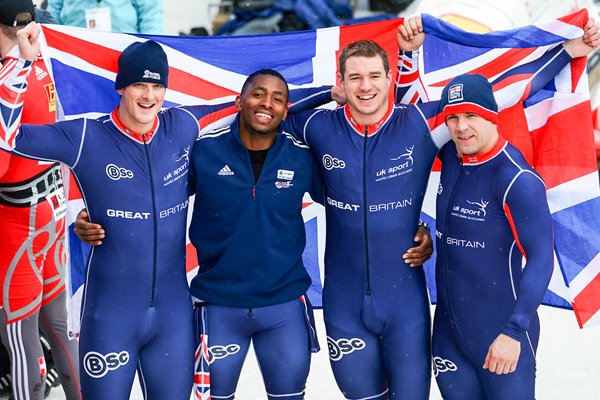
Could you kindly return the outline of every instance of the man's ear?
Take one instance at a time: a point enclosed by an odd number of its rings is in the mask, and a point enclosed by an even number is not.
[[[285,111],[284,111],[282,116],[282,120],[285,120],[288,114],[289,109],[289,105],[286,105]]]
[[[241,111],[242,107],[242,100],[240,95],[238,95],[237,97],[236,95],[235,103],[236,109],[239,111],[237,112]]]

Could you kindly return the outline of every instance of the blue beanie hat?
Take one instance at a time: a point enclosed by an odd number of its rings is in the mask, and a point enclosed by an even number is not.
[[[135,83],[142,82],[156,83],[167,87],[169,68],[166,54],[160,45],[154,41],[150,40],[145,42],[136,42],[128,46],[121,54],[118,59],[118,70],[115,85],[115,89],[120,89]]]
[[[498,107],[494,97],[492,86],[484,76],[476,74],[464,74],[456,77],[443,89],[441,99],[441,105],[443,112],[444,120],[448,115],[469,112],[475,113],[485,119],[494,123],[498,123]]]

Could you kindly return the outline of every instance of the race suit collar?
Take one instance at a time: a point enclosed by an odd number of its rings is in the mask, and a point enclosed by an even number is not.
[[[363,136],[368,127],[368,136],[371,136],[378,132],[385,124],[385,123],[391,115],[394,108],[391,100],[388,104],[388,108],[386,112],[382,118],[377,122],[371,125],[367,126],[360,125],[354,118],[351,113],[347,104],[344,107],[344,113],[348,121],[355,130]]]
[[[468,155],[464,155],[456,154],[462,160],[462,164],[466,166],[470,165],[474,165],[481,164],[488,161],[493,158],[501,152],[505,147],[508,142],[503,136],[499,135],[496,143],[493,148],[489,151],[485,153],[473,154]]]
[[[115,126],[124,134],[130,138],[140,143],[150,142],[158,128],[159,124],[159,120],[157,116],[156,116],[152,127],[149,131],[142,133],[135,132],[129,129],[120,119],[118,115],[118,107],[113,110],[110,117]],[[145,141],[143,136],[141,135],[145,135]]]

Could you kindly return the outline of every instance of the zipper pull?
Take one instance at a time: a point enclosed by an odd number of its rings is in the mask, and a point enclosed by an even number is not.
[[[256,188],[257,187],[253,186],[252,191],[252,197],[254,201],[256,198]]]

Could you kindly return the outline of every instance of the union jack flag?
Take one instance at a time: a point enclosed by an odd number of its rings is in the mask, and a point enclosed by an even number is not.
[[[207,324],[206,307],[202,306],[196,306],[195,312],[196,318],[196,337],[198,341],[195,356],[194,389],[193,395],[195,400],[210,400],[210,357],[208,347],[208,333]]]
[[[547,23],[483,35],[467,33],[430,16],[423,16],[427,38],[418,59],[404,56],[398,62],[403,77],[398,80],[399,96],[406,102],[438,99],[444,85],[457,74],[468,72],[484,74],[492,83],[503,114],[500,128],[510,141],[519,147],[545,179],[556,230],[556,270],[544,303],[559,307],[574,308],[580,325],[585,326],[600,322],[600,241],[596,236],[600,226],[598,174],[596,164],[585,60],[575,60],[555,77],[552,83],[541,89],[537,87],[536,70],[546,63],[547,50],[567,39],[580,36],[588,14],[582,11]],[[99,32],[54,25],[44,26],[43,51],[54,77],[63,118],[91,117],[110,112],[119,101],[114,88],[118,54],[133,41],[154,39],[164,47],[170,61],[170,76],[165,105],[218,103],[234,99],[247,75],[260,68],[274,68],[286,77],[292,89],[335,84],[339,49],[358,39],[373,39],[383,46],[392,61],[397,60],[395,32],[400,20],[387,20],[372,23],[270,35],[231,37],[168,37]],[[308,237],[304,260],[314,281],[308,294],[314,306],[320,306],[324,241],[323,208],[307,200],[303,212]],[[421,219],[433,225],[439,166],[435,165]],[[426,266],[431,297],[435,301],[434,264],[430,261]],[[190,244],[187,249],[189,274],[194,276],[197,263],[194,249]],[[73,276],[86,267],[72,259]],[[82,284],[81,280],[73,282],[72,291],[76,298]],[[72,326],[78,326],[78,314],[73,312]],[[208,125],[201,128],[208,130],[214,126]]]
[[[374,24],[345,26],[300,32],[240,37],[179,37],[136,35],[102,32],[64,26],[43,25],[42,52],[53,75],[60,107],[59,114],[66,119],[84,117],[93,118],[111,112],[120,101],[114,87],[118,56],[123,49],[133,42],[151,39],[161,43],[168,56],[170,66],[169,85],[165,101],[165,107],[183,104],[214,104],[234,100],[248,74],[262,68],[275,69],[285,76],[292,91],[302,92],[301,89],[336,84],[337,54],[343,46],[359,39],[373,39],[382,45],[394,61],[398,57],[395,33],[399,20],[387,20]],[[315,307],[321,307],[321,276],[324,245],[324,208],[307,198],[303,213],[308,234],[304,260],[314,282],[308,293]],[[71,235],[71,278],[72,310],[69,323],[72,330],[78,333],[79,321],[79,306],[83,290],[86,252],[90,250]],[[69,222],[73,223],[78,211],[84,206],[81,196],[71,184]],[[189,242],[186,251],[188,278],[195,276],[198,264],[195,250]],[[221,124],[232,117],[232,109],[223,111]],[[216,127],[201,120],[202,131],[206,132]],[[193,198],[188,209],[193,209]]]

